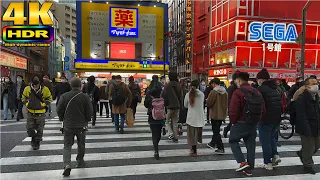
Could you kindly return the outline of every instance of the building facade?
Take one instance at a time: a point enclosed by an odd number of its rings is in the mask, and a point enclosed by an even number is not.
[[[194,64],[193,69],[196,74],[205,74],[208,78],[219,77],[225,81],[229,81],[232,73],[237,69],[249,72],[252,79],[255,78],[258,71],[262,68],[267,68],[271,73],[271,78],[284,78],[293,80],[297,76],[296,72],[300,67],[299,62],[301,47],[296,43],[296,39],[301,32],[301,11],[307,1],[283,1],[279,2],[275,1],[250,0],[240,1],[224,0],[220,1],[211,1],[213,2],[201,1],[195,1],[195,14],[200,17],[195,17],[196,20],[203,19],[203,21],[195,21],[195,31]],[[320,52],[320,19],[318,13],[319,2],[314,1],[310,6],[307,13],[305,63],[306,75],[315,74],[319,74]],[[206,31],[206,27],[209,27],[210,31]]]

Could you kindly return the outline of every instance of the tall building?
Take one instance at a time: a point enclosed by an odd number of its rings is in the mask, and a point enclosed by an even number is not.
[[[76,11],[75,7],[69,4],[61,4],[60,2],[58,3],[54,3],[51,9],[51,10],[57,19],[59,23],[59,32],[62,34],[63,38],[71,38],[76,45]]]

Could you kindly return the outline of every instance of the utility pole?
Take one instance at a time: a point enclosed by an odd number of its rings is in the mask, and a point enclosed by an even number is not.
[[[302,29],[301,36],[302,34],[301,47],[301,73],[303,80],[304,78],[305,62],[305,51],[306,35],[306,13],[308,9],[312,2],[309,0],[307,1],[309,2],[307,2],[302,10]]]

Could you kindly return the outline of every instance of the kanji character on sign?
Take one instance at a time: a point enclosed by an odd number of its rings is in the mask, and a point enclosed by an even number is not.
[[[272,43],[268,43],[268,46],[267,47],[269,51],[273,51],[274,49],[274,44]]]
[[[281,52],[281,49],[282,45],[278,43],[274,45],[274,51],[279,52]]]
[[[127,26],[131,26],[132,28],[133,24],[133,11],[127,10],[121,10],[121,9],[116,11],[115,10],[116,14],[115,18],[116,26],[122,25],[121,26],[125,27]]]

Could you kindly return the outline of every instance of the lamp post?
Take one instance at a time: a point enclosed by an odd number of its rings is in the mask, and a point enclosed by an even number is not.
[[[301,73],[303,80],[304,78],[305,62],[305,51],[306,35],[306,13],[308,9],[312,2],[309,0],[307,1],[309,2],[307,2],[302,10],[302,28],[301,37],[302,35],[301,44]]]

